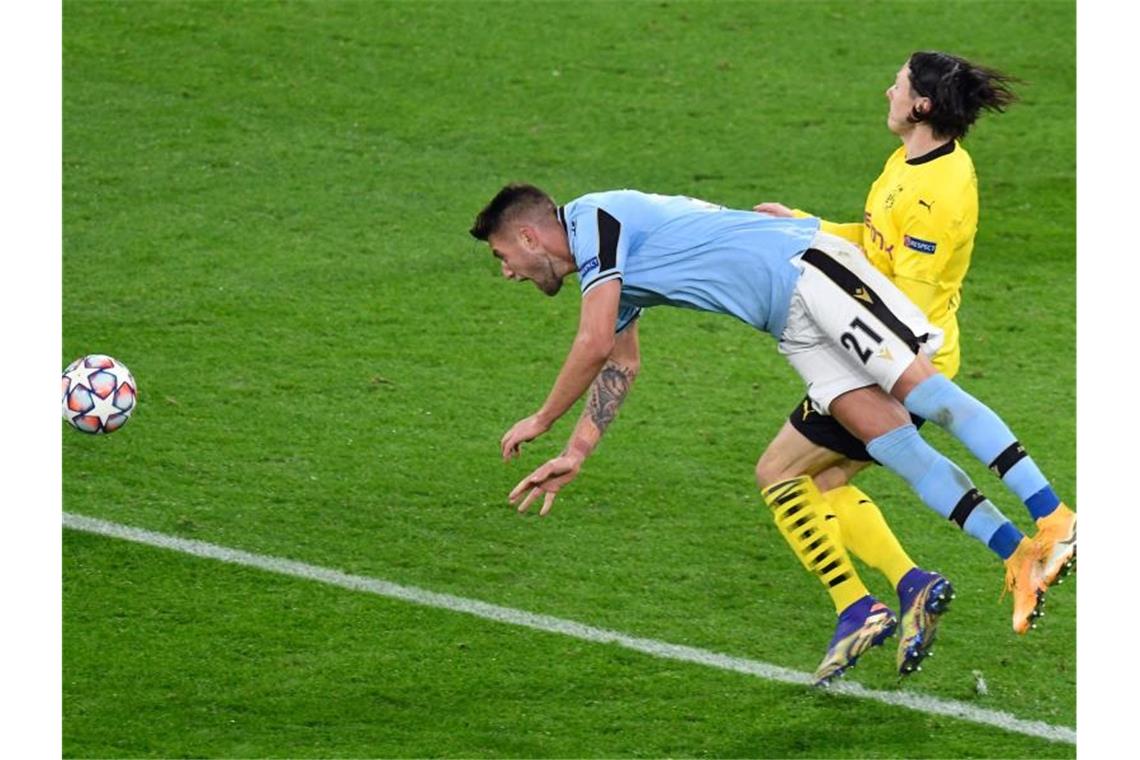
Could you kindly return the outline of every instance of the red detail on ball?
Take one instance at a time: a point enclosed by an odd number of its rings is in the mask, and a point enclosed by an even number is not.
[[[105,399],[109,397],[115,390],[118,383],[117,377],[113,373],[102,371],[98,371],[90,375],[88,379],[88,384],[94,394],[100,398]]]
[[[96,433],[100,432],[100,428],[101,422],[99,417],[95,415],[86,415],[74,418],[72,421],[73,426],[82,431],[88,433]]]
[[[129,415],[125,413],[117,413],[109,416],[104,423],[104,430],[108,433],[115,431],[125,423],[129,417]]]
[[[128,411],[132,409],[136,402],[136,396],[135,389],[128,381],[120,384],[116,391],[112,402],[115,407],[124,411]]]
[[[108,356],[95,354],[85,357],[84,362],[85,366],[89,368],[94,368],[107,369],[113,367],[115,363],[114,359]]]
[[[78,413],[84,413],[94,408],[95,404],[90,392],[84,386],[76,386],[69,395],[67,401],[67,406],[70,411]]]

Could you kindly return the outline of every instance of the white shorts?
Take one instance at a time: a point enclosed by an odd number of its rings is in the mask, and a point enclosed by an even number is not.
[[[871,264],[860,249],[842,238],[821,231],[814,237],[808,250],[793,262],[804,272],[793,291],[786,326],[779,340],[779,349],[807,384],[807,394],[820,413],[828,413],[833,400],[844,393],[876,384],[888,392],[920,352],[932,357],[941,345],[944,333],[929,323],[923,312]]]

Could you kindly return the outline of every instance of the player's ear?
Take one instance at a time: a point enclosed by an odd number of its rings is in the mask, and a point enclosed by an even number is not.
[[[914,110],[917,115],[926,116],[932,111],[932,101],[926,97],[921,97],[916,102],[914,106]]]

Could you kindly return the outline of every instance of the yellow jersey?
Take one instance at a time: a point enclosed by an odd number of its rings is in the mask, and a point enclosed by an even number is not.
[[[945,332],[944,342],[932,362],[946,376],[955,377],[960,365],[959,331],[956,314],[960,304],[963,281],[969,267],[978,221],[977,177],[969,153],[956,141],[951,141],[923,156],[907,161],[904,146],[893,152],[867,195],[863,223],[838,224],[822,220],[821,229],[848,239],[862,248],[874,266],[890,278],[925,313],[930,321]]]

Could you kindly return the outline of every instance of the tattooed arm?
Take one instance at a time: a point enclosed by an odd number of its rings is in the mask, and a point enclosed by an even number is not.
[[[512,504],[520,501],[518,511],[524,513],[539,495],[545,495],[540,515],[548,513],[559,490],[577,476],[583,462],[591,453],[609,425],[613,421],[639,370],[640,360],[636,321],[615,337],[614,348],[589,389],[585,407],[562,454],[539,467],[513,489],[509,497]]]
[[[578,331],[551,391],[537,412],[517,422],[505,433],[500,442],[502,457],[508,459],[519,456],[521,445],[544,434],[586,393],[608,359],[614,353],[618,340],[614,330],[620,306],[621,279],[612,279],[590,290],[582,297]]]
[[[635,322],[616,337],[614,349],[589,389],[586,405],[563,453],[582,461],[593,451],[609,424],[613,421],[639,370],[640,361],[637,334],[637,323]]]

